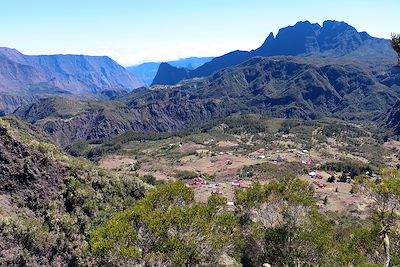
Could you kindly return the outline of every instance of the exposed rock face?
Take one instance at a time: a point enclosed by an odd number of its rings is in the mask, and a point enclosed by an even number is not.
[[[400,100],[387,112],[386,116],[383,117],[384,121],[384,123],[388,128],[393,130],[395,134],[400,136]]]
[[[156,76],[153,81],[153,84],[158,84],[171,85],[175,84],[184,79],[190,76],[188,74],[189,70],[187,70],[187,69],[174,67],[167,63],[161,63],[159,67],[159,70]],[[166,81],[165,83],[163,82]]]
[[[173,67],[168,68],[160,67],[153,84],[165,85],[166,84],[176,84],[176,77],[180,77],[180,80],[196,77],[204,77],[224,68],[237,65],[255,56],[278,56],[325,57],[342,58],[352,60],[368,60],[372,59],[382,61],[390,61],[396,57],[390,46],[390,41],[372,37],[365,32],[359,32],[353,27],[343,22],[333,21],[325,21],[322,26],[305,21],[307,22],[299,22],[295,25],[284,28],[279,31],[276,37],[271,33],[267,38],[262,46],[255,50],[249,52],[243,51],[235,51],[216,58],[209,62],[193,70],[187,70],[186,74],[180,69],[174,68],[176,73],[172,75]],[[168,77],[174,77],[172,80]]]
[[[4,95],[0,94],[0,117],[13,112],[19,107],[21,106],[30,104],[35,102],[40,98],[36,95],[27,95],[23,96],[11,95]]]
[[[62,55],[30,56],[24,55],[14,49],[4,48],[0,48],[0,109],[8,113],[12,112],[17,107],[41,96],[58,95],[79,95],[87,96],[96,95],[107,89],[116,89],[130,91],[143,85],[143,83],[135,76],[126,71],[123,67],[108,57],[101,57],[78,55]]]
[[[130,207],[135,200],[143,197],[145,190],[143,183],[131,177],[119,176],[100,170],[89,164],[68,157],[52,144],[43,132],[14,118],[9,116],[0,119],[0,266],[91,266],[91,256],[84,252],[89,239],[89,233],[93,227],[100,225],[110,217],[113,212]]]
[[[151,85],[159,67],[162,62],[148,62],[135,66],[127,67],[126,69],[138,77],[143,80],[146,85]],[[186,58],[173,61],[168,61],[167,63],[172,66],[180,68],[194,69],[212,60],[212,57],[189,57],[191,58]]]
[[[63,181],[62,166],[51,160],[38,151],[30,148],[13,138],[11,133],[7,128],[0,124],[0,195],[3,194],[13,195],[18,204],[39,212],[46,206],[50,200],[55,198]]]
[[[350,120],[365,120],[377,116],[394,104],[400,94],[400,90],[395,87],[388,87],[380,82],[385,76],[378,78],[368,70],[355,64],[345,64],[288,57],[262,58],[258,57],[250,60],[241,65],[223,70],[207,78],[188,80],[176,86],[148,88],[141,88],[112,102],[69,102],[61,98],[57,100],[46,100],[17,110],[15,115],[40,127],[46,132],[60,145],[65,146],[78,140],[92,140],[106,138],[128,131],[174,131],[233,114],[253,113],[285,118],[316,119],[326,117],[332,117]]]

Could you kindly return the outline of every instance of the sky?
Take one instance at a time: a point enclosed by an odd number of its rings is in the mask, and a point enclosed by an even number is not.
[[[260,46],[270,32],[277,33],[280,28],[293,25],[298,21],[308,21],[321,24],[325,20],[332,19],[347,22],[359,31],[366,31],[374,37],[389,38],[392,31],[400,34],[400,26],[398,15],[400,8],[400,0],[281,0],[277,1],[263,0],[0,0],[0,47],[9,47],[14,48],[25,54],[33,55],[40,54],[72,54],[105,55],[109,56],[121,64],[127,66],[152,61],[165,61],[194,56],[218,56],[234,50],[251,50]]]

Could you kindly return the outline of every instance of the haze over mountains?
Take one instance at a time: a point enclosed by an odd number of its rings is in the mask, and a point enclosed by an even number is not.
[[[134,66],[127,67],[126,69],[138,77],[143,80],[146,85],[151,85],[161,63],[162,62],[148,62]],[[212,57],[192,57],[166,62],[172,66],[179,68],[194,69],[212,60]]]
[[[322,26],[308,22],[300,22],[295,25],[280,30],[275,38],[271,33],[262,46],[250,52],[235,51],[214,59],[194,69],[172,67],[169,63],[161,63],[153,83],[178,84],[174,86],[157,86],[132,90],[141,85],[135,77],[108,57],[62,56],[42,56],[34,57],[24,56],[14,50],[5,50],[3,57],[19,67],[24,66],[33,73],[25,73],[12,88],[16,91],[29,92],[31,97],[41,93],[56,95],[94,96],[107,101],[93,101],[89,98],[79,100],[62,98],[44,99],[36,103],[20,107],[15,113],[19,118],[39,126],[52,137],[55,142],[63,146],[82,140],[95,140],[107,138],[129,131],[175,131],[234,114],[260,114],[282,118],[314,119],[331,118],[369,122],[384,115],[400,99],[400,70],[394,66],[395,55],[390,46],[389,40],[374,38],[364,32],[360,32],[344,22],[326,21]],[[24,104],[13,95],[12,108]],[[200,62],[207,59],[189,59],[174,65],[188,64],[194,60]],[[393,129],[393,119],[388,119],[388,126]],[[37,99],[22,98],[29,103]],[[22,91],[23,84],[30,85]],[[197,77],[186,81],[180,80]]]
[[[113,101],[99,102],[88,102],[66,101],[60,98],[43,100],[30,106],[23,107],[15,112],[18,117],[40,127],[52,137],[54,141],[63,146],[82,140],[95,140],[107,138],[129,131],[175,131],[234,114],[259,114],[282,118],[311,119],[332,118],[370,122],[374,117],[378,117],[392,106],[400,96],[400,82],[392,83],[388,76],[400,80],[400,71],[394,68],[390,73],[386,70],[377,73],[353,63],[343,63],[332,61],[290,57],[256,57],[240,65],[222,70],[209,77],[185,81],[179,85],[166,87],[140,88]]]
[[[165,85],[170,85],[175,84],[182,80],[197,77],[204,77],[224,68],[239,64],[255,56],[290,56],[339,58],[342,60],[349,60],[366,61],[370,60],[379,61],[393,61],[395,54],[391,48],[389,40],[371,37],[367,32],[359,32],[353,27],[344,22],[340,22],[331,20],[326,20],[321,27],[318,23],[303,22],[299,22],[292,26],[280,29],[276,37],[271,32],[261,47],[251,51],[234,51],[214,59],[210,62],[193,70],[186,69],[172,68],[166,64],[162,64],[152,84]]]
[[[4,48],[0,48],[0,110],[6,113],[12,112],[16,107],[44,96],[55,95],[78,96],[93,96],[101,94],[102,91],[110,89],[119,90],[130,91],[143,85],[139,79],[117,63],[108,57],[102,57],[78,55],[53,55],[31,56],[24,55],[14,49]]]

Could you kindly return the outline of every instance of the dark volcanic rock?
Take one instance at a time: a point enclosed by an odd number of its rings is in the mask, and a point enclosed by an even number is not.
[[[79,140],[91,140],[107,138],[128,131],[174,131],[233,114],[259,114],[283,118],[317,119],[327,117],[351,120],[367,120],[380,114],[394,104],[400,94],[400,90],[395,87],[389,87],[381,83],[371,71],[356,64],[320,61],[290,57],[276,57],[266,58],[256,57],[238,66],[220,71],[209,77],[184,81],[175,86],[163,86],[151,88],[141,88],[111,102],[71,102],[62,98],[42,100],[38,103],[19,109],[15,113],[18,117],[39,126],[52,137],[54,141],[63,146]]]
[[[0,125],[0,194],[10,194],[14,196],[14,200],[22,207],[27,207],[34,211],[39,212],[46,207],[49,201],[56,198],[61,185],[63,181],[63,169],[61,165],[48,158],[38,151],[30,148],[13,138],[11,132],[5,127]]]
[[[385,126],[394,131],[395,134],[400,136],[400,99],[387,113],[384,117],[383,116]]]
[[[190,71],[183,68],[180,68],[174,67],[167,63],[161,63],[159,67],[159,70],[156,75],[154,79],[152,84],[154,85],[161,84],[168,85],[172,85],[177,83],[182,80],[189,78],[188,73]],[[168,81],[165,84],[164,81]]]
[[[31,104],[37,101],[40,98],[36,95],[28,95],[22,96],[14,95],[0,94],[0,113],[1,111],[5,114],[8,114],[13,112],[19,107],[25,105]]]
[[[172,73],[172,69],[159,68],[157,75],[157,82],[152,84],[175,84],[181,80],[177,81],[177,77],[184,79],[198,77],[206,77],[222,69],[240,64],[256,56],[297,56],[301,57],[338,58],[349,60],[364,61],[373,60],[375,63],[384,61],[389,62],[395,58],[395,54],[391,49],[389,40],[374,38],[369,35],[365,32],[359,32],[353,27],[344,22],[332,21],[325,21],[322,26],[305,21],[296,23],[295,25],[280,29],[276,37],[271,33],[260,48],[252,51],[235,51],[216,58],[209,62],[193,70],[186,70],[186,75],[182,76],[178,75],[178,71],[175,69],[176,74]],[[180,74],[184,73],[183,70],[179,70]]]

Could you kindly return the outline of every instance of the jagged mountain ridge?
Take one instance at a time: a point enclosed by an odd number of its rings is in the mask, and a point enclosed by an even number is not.
[[[64,146],[79,140],[93,140],[107,138],[128,131],[175,131],[215,119],[235,114],[259,114],[285,118],[316,119],[327,117],[333,117],[348,120],[366,120],[379,115],[395,103],[400,95],[400,89],[396,83],[391,87],[383,84],[389,72],[381,71],[379,78],[368,69],[356,64],[310,60],[305,58],[283,57],[266,58],[256,57],[238,66],[222,70],[207,78],[200,78],[186,81],[179,85],[137,89],[129,94],[110,102],[80,103],[76,113],[60,115],[60,106],[65,106],[65,100],[44,100],[36,104],[18,109],[15,114],[20,118],[39,126],[59,144]]]
[[[27,56],[14,49],[6,48],[0,48],[0,101],[0,109],[7,113],[11,112],[17,107],[28,102],[30,102],[42,96],[55,95],[67,95],[90,96],[100,94],[103,90],[114,89],[130,91],[143,85],[143,83],[135,76],[129,73],[120,65],[108,57],[77,55],[55,55]]]
[[[359,32],[353,27],[344,22],[332,21],[324,21],[322,26],[316,23],[313,24],[307,21],[298,23],[294,25],[279,30],[278,34],[275,36],[271,32],[261,47],[251,51],[235,51],[216,58],[209,62],[193,70],[185,70],[178,68],[165,65],[161,65],[157,74],[153,82],[154,85],[172,85],[182,80],[197,77],[205,77],[227,67],[234,66],[256,56],[290,56],[342,58],[348,60],[366,60],[389,61],[395,56],[390,46],[389,40],[376,38],[372,37],[365,32]],[[171,74],[173,69],[175,69],[175,74]],[[171,79],[167,78],[170,76],[174,77]]]

